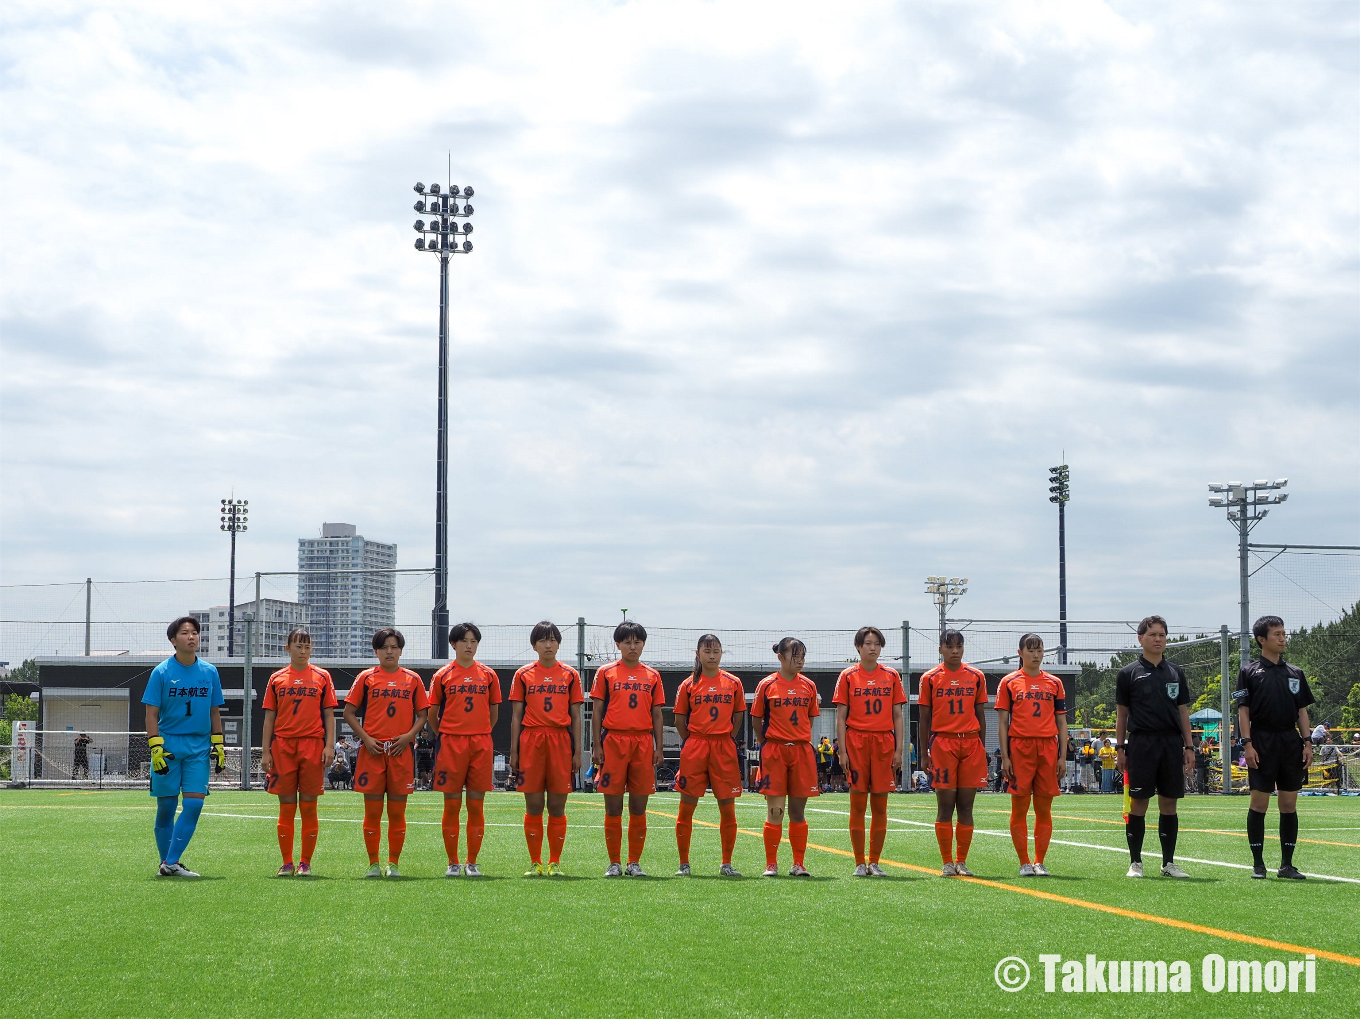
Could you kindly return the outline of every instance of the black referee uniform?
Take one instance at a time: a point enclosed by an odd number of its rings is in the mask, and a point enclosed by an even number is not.
[[[1300,728],[1300,711],[1315,702],[1303,671],[1281,658],[1277,663],[1259,657],[1240,670],[1233,700],[1235,708],[1246,707],[1249,724],[1248,739],[1257,753],[1258,765],[1248,770],[1249,788],[1255,793],[1298,792],[1307,778],[1303,762],[1304,736]],[[1281,843],[1280,877],[1303,878],[1292,863],[1298,830],[1297,812],[1293,810],[1286,812],[1281,806],[1279,827]],[[1254,859],[1254,877],[1265,878],[1265,867],[1263,857],[1265,812],[1251,809],[1248,816],[1247,832]]]
[[[1156,666],[1141,657],[1119,671],[1116,682],[1116,704],[1129,709],[1125,748],[1128,771],[1128,793],[1132,800],[1148,800],[1155,794],[1178,801],[1185,794],[1183,753],[1185,740],[1179,706],[1189,704],[1191,700],[1183,668],[1165,658]],[[1178,815],[1174,812],[1159,815],[1159,831],[1164,867],[1173,862],[1178,832]],[[1140,862],[1145,818],[1130,813],[1125,832],[1132,862]]]

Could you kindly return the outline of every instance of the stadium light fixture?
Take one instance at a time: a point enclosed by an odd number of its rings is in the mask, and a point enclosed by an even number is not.
[[[220,530],[230,533],[230,566],[227,651],[229,657],[234,656],[234,633],[235,608],[234,597],[236,562],[236,534],[248,531],[248,500],[231,498],[220,500]]]
[[[437,181],[427,187],[418,181],[413,189],[426,197],[415,203],[415,211],[429,217],[415,221],[414,228],[419,235],[415,242],[416,250],[436,253],[440,263],[440,278],[436,476],[435,596],[432,612],[432,657],[439,660],[448,659],[449,610],[448,605],[448,358],[449,312],[448,267],[451,254],[471,253],[474,244],[466,239],[458,243],[459,219],[464,220],[461,234],[472,233],[472,224],[465,221],[475,210],[465,201],[475,193],[471,186],[460,189],[449,181],[446,194]]]
[[[929,576],[926,580],[925,593],[931,595],[939,613],[939,629],[941,641],[945,630],[947,613],[968,590],[968,578]]]
[[[1067,618],[1065,550],[1065,506],[1070,499],[1070,473],[1068,465],[1064,463],[1049,469],[1050,478],[1049,501],[1058,506],[1059,584],[1059,662],[1067,665],[1067,651],[1068,643]]]
[[[1282,491],[1288,484],[1287,477],[1275,481],[1259,480],[1249,485],[1236,481],[1208,485],[1209,491],[1215,494],[1207,501],[1212,508],[1225,508],[1228,522],[1237,530],[1239,542],[1239,603],[1240,607],[1239,658],[1240,664],[1245,667],[1250,661],[1250,606],[1249,583],[1250,576],[1248,543],[1249,533],[1269,514],[1269,507],[1280,505],[1288,499],[1288,493]]]

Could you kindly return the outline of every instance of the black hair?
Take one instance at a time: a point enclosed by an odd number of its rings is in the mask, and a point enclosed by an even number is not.
[[[530,636],[530,643],[531,647],[541,640],[552,638],[560,644],[562,639],[561,633],[558,627],[550,621],[545,620],[533,625]]]
[[[785,637],[772,646],[772,649],[776,655],[791,654],[798,650],[802,650],[806,656],[806,646],[800,639],[793,637]]]
[[[1265,615],[1256,620],[1252,628],[1252,634],[1259,641],[1263,641],[1268,635],[1270,630],[1276,627],[1284,627],[1284,622],[1282,618],[1276,615]]]
[[[462,640],[470,632],[479,644],[482,639],[482,634],[479,628],[473,622],[462,622],[451,627],[449,633],[449,644],[455,644]]]
[[[305,640],[308,644],[312,643],[312,637],[308,629],[304,627],[297,627],[290,631],[285,642],[285,646],[292,644],[297,640]]]
[[[964,646],[964,636],[962,632],[956,629],[950,628],[943,631],[940,641],[940,645],[945,646],[949,646],[956,645],[960,647]]]
[[[395,638],[399,648],[404,649],[405,643],[404,635],[397,629],[393,627],[385,627],[376,631],[372,638],[372,647],[376,651],[382,648],[388,639]]]
[[[1164,632],[1169,632],[1169,627],[1165,619],[1159,615],[1154,614],[1146,617],[1141,620],[1137,629],[1137,637],[1143,637],[1151,627],[1155,625],[1159,625],[1163,628]]]
[[[645,629],[638,621],[624,620],[617,625],[614,631],[613,639],[616,644],[631,638],[639,639],[645,643],[648,637]]]
[[[854,639],[854,646],[858,649],[862,647],[868,636],[872,635],[876,637],[881,647],[886,647],[886,640],[881,630],[874,626],[862,626],[856,633]]]
[[[201,633],[201,626],[199,621],[196,617],[189,615],[185,615],[177,618],[167,626],[167,638],[173,643],[181,627],[186,624],[192,625],[196,633]]]
[[[1029,632],[1022,635],[1019,640],[1018,649],[1022,651],[1031,648],[1035,645],[1042,649],[1044,645],[1043,637],[1033,632]]]
[[[702,674],[702,667],[698,653],[704,646],[716,644],[721,649],[722,646],[721,641],[715,634],[707,633],[700,636],[696,643],[696,653],[693,672],[691,678],[697,681]]]

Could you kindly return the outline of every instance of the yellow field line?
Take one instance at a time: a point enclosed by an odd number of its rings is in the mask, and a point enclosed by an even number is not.
[[[1033,897],[1224,939],[1276,950],[1308,955],[1360,968],[1360,958],[1330,951],[1273,940],[1095,902],[981,878],[960,877],[955,880],[1004,890]],[[881,857],[879,863],[897,868],[932,875],[939,875],[935,869],[905,863]],[[853,852],[809,842],[807,847],[839,856],[854,858]],[[739,828],[738,832],[763,839],[763,832]],[[707,827],[720,827],[711,822],[695,819],[694,823]],[[650,810],[647,812],[675,820],[675,815]]]

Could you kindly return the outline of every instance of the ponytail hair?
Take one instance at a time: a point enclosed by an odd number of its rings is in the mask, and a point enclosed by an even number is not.
[[[721,650],[722,646],[721,641],[715,634],[707,633],[700,636],[696,644],[696,652],[693,672],[691,678],[697,682],[702,675],[702,668],[698,653],[700,649],[707,645],[717,645]]]

